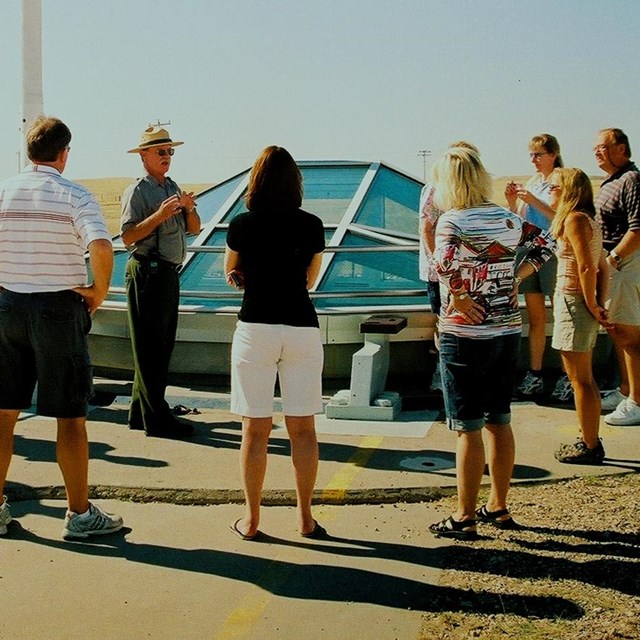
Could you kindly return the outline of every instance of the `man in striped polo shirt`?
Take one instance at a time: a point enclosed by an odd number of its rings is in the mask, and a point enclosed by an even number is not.
[[[640,172],[631,159],[631,152],[628,138],[621,129],[611,128],[600,131],[594,149],[597,164],[607,175],[596,198],[596,208],[603,235],[603,246],[609,253],[607,260],[611,268],[611,273],[608,310],[613,329],[609,332],[615,347],[621,375],[620,389],[616,391],[618,403],[614,411],[603,417],[606,423],[613,426],[640,426]]]
[[[37,382],[37,414],[57,418],[57,459],[63,475],[68,504],[63,533],[64,539],[82,539],[119,530],[123,525],[122,518],[106,513],[88,501],[88,440],[86,430],[86,417],[92,386],[92,373],[87,340],[92,314],[102,303],[108,292],[113,264],[112,246],[99,205],[85,188],[62,177],[70,151],[71,132],[58,118],[39,117],[27,132],[27,152],[31,163],[20,174],[0,184],[0,360],[3,370],[0,380],[0,497],[3,490],[12,456],[14,427],[21,410],[29,409]],[[0,505],[0,535],[6,535],[11,518],[5,497]],[[89,285],[84,255],[88,249],[93,281]]]

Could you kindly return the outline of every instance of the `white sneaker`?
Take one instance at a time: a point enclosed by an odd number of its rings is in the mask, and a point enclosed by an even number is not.
[[[93,535],[100,535],[112,533],[121,529],[123,525],[123,519],[119,516],[115,516],[102,511],[100,508],[90,503],[88,512],[85,514],[79,514],[69,511],[66,512],[63,534],[63,539],[85,539]]]
[[[640,426],[640,406],[629,398],[624,399],[613,412],[604,416],[604,422],[612,426]]]
[[[0,507],[0,535],[6,535],[8,531],[7,526],[12,520],[11,515],[9,510],[9,506],[6,500],[6,495],[3,498],[3,503]]]
[[[622,401],[626,400],[628,396],[626,396],[620,392],[619,388],[612,390],[603,392],[601,395],[601,402],[602,410],[609,411],[614,411]]]

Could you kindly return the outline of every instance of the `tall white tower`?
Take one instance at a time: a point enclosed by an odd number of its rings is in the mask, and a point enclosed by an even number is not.
[[[44,112],[43,101],[42,44],[42,0],[22,0],[22,111],[20,115],[20,130],[22,134],[22,139],[20,163],[21,168],[27,164],[28,160],[25,141],[26,133],[32,122]]]

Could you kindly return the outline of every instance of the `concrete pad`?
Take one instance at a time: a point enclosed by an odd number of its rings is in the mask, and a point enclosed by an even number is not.
[[[426,524],[443,516],[423,505],[324,507],[316,509],[316,518],[330,531],[329,539],[307,540],[297,534],[294,508],[263,508],[261,528],[265,535],[262,542],[244,542],[228,531],[228,524],[241,515],[241,507],[231,505],[202,507],[100,501],[102,508],[123,515],[126,525],[122,532],[94,539],[91,543],[64,542],[60,538],[65,505],[58,501],[16,503],[11,507],[16,520],[10,524],[8,536],[0,539],[3,612],[1,636],[18,640],[57,638],[85,640],[89,638],[218,639],[244,638],[249,640],[351,638],[366,640],[418,639],[423,614],[439,591],[440,548],[450,544],[427,533]]]
[[[130,499],[165,499],[156,492],[180,490],[179,502],[215,503],[242,500],[239,454],[241,427],[238,416],[230,412],[228,395],[183,390],[168,399],[183,399],[186,406],[200,408],[200,414],[185,416],[196,426],[197,434],[192,440],[184,442],[145,437],[144,433],[127,429],[128,403],[118,402],[91,410],[88,423],[91,457],[89,483],[103,487],[131,487]],[[319,416],[318,436],[320,455],[317,483],[317,500],[333,502],[361,499],[367,502],[388,500],[389,491],[408,490],[403,499],[433,499],[434,489],[450,489],[455,486],[455,450],[457,437],[431,412],[404,412],[401,421],[379,424],[362,421],[350,421],[338,427],[350,433],[327,432],[328,419]],[[561,478],[639,470],[640,428],[613,428],[602,423],[602,436],[607,457],[603,466],[565,465],[555,460],[553,453],[560,443],[573,441],[577,434],[576,412],[568,408],[545,407],[530,403],[513,403],[512,419],[516,443],[516,464],[513,482],[546,481]],[[24,413],[16,426],[15,453],[9,472],[8,487],[62,487],[61,477],[55,458],[55,420]],[[290,504],[294,499],[289,440],[285,428],[276,426],[270,436],[268,466],[265,481],[265,499],[280,504]],[[280,425],[283,415],[275,413],[274,421]]]
[[[407,438],[424,438],[439,415],[438,411],[415,411],[411,412],[401,412],[394,422],[384,421],[352,420],[328,418],[323,413],[315,417],[316,428],[317,434],[348,435],[378,435]]]
[[[229,395],[172,387],[168,402],[199,408],[200,413],[186,417],[196,425],[197,435],[187,443],[151,438],[127,428],[128,397],[121,392],[110,406],[93,408],[87,423],[91,449],[90,482],[106,491],[131,486],[131,502],[96,500],[105,509],[124,515],[126,526],[124,532],[85,544],[63,542],[60,538],[65,507],[63,500],[17,501],[11,504],[15,519],[6,537],[0,538],[0,580],[4,602],[0,636],[14,639],[120,637],[248,639],[302,638],[417,639],[423,612],[438,604],[440,547],[449,543],[431,537],[425,526],[447,515],[419,503],[455,486],[455,435],[429,412],[412,412],[381,430],[373,423],[349,424],[358,431],[346,434],[319,432],[320,461],[314,512],[333,537],[318,541],[303,539],[296,533],[295,510],[288,506],[264,507],[261,528],[266,537],[259,543],[240,541],[227,526],[242,514],[242,487],[239,467],[240,421],[229,409]],[[604,466],[564,465],[553,458],[554,449],[578,435],[575,410],[514,402],[511,415],[516,441],[515,483],[640,471],[640,427],[614,428],[600,422],[606,457]],[[16,428],[15,450],[6,491],[10,496],[23,490],[62,486],[55,458],[55,420],[23,413]],[[269,504],[293,504],[294,498],[289,439],[284,428],[278,427],[271,433],[264,497]],[[226,503],[218,506],[192,506],[204,494],[204,503],[218,498]],[[455,592],[448,602],[467,597]],[[160,496],[161,490],[181,489]],[[174,503],[151,502],[161,498]]]

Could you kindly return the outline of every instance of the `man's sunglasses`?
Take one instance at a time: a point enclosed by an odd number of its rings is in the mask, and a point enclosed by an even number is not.
[[[162,157],[167,155],[169,156],[173,156],[175,152],[175,148],[171,148],[167,149],[157,149],[156,152],[158,156]]]

